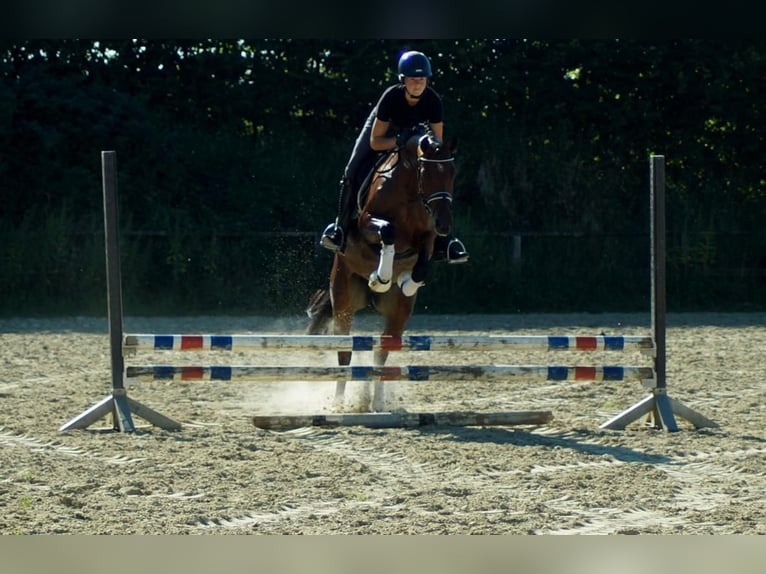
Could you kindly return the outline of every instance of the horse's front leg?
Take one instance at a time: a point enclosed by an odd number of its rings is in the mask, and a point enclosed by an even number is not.
[[[397,278],[397,284],[405,296],[410,297],[414,296],[417,292],[419,288],[424,286],[428,270],[430,256],[430,252],[426,244],[419,249],[418,258],[411,272],[407,271],[401,272]]]
[[[391,281],[393,274],[393,267],[395,252],[395,233],[393,224],[385,220],[374,218],[370,218],[369,225],[367,233],[369,234],[371,229],[380,242],[381,246],[381,251],[377,268],[370,275],[368,281],[368,286],[373,292],[380,293],[388,292],[391,286]]]

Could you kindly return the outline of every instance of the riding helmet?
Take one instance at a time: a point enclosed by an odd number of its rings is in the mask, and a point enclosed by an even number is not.
[[[432,74],[430,62],[428,58],[422,52],[416,51],[409,51],[402,54],[399,60],[398,65],[399,80],[403,81],[405,77],[425,77],[430,78]]]

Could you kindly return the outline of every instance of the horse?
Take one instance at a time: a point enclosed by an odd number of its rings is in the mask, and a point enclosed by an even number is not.
[[[335,254],[329,276],[329,289],[318,289],[310,299],[307,310],[310,320],[307,333],[313,335],[328,334],[331,325],[333,335],[350,335],[354,314],[371,305],[384,319],[383,336],[401,337],[413,313],[418,291],[425,283],[436,236],[448,236],[452,227],[451,207],[456,173],[454,159],[458,142],[454,137],[442,142],[428,128],[424,134],[415,132],[404,145],[382,156],[360,190],[358,215],[348,228],[345,251]],[[382,384],[376,383],[373,399],[373,410],[382,410],[384,401]],[[375,350],[373,361],[375,366],[383,366],[388,356],[387,350]],[[338,351],[338,365],[345,366],[351,363],[352,351]],[[336,401],[341,403],[345,382],[337,382]]]

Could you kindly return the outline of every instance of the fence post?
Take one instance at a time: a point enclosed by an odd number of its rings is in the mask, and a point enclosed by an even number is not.
[[[717,427],[717,424],[689,408],[667,395],[666,366],[666,236],[665,213],[665,158],[661,155],[650,155],[650,244],[652,336],[654,340],[655,352],[655,383],[651,395],[604,423],[600,428],[617,429],[624,429],[626,425],[645,415],[649,423],[656,428],[674,432],[679,430],[674,415],[677,414],[692,423],[696,428],[707,427]]]
[[[135,432],[135,427],[132,419],[131,411],[157,426],[170,430],[180,429],[180,424],[128,397],[124,384],[124,360],[122,347],[123,335],[123,318],[121,276],[121,259],[120,255],[116,157],[116,151],[101,151],[105,242],[106,271],[111,368],[112,394],[80,415],[61,426],[60,431],[86,428],[104,416],[112,415],[114,429],[123,432]]]

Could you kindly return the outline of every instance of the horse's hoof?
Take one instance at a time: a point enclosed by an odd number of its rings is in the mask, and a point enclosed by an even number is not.
[[[385,293],[390,289],[391,285],[391,281],[382,281],[378,276],[376,272],[373,272],[370,276],[368,281],[368,285],[371,290],[377,293]]]

